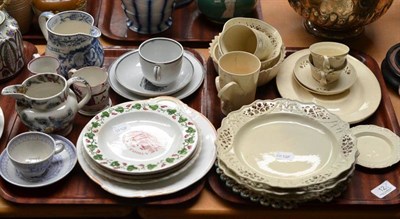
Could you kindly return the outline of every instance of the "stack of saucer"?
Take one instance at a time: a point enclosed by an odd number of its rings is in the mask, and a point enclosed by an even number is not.
[[[182,99],[195,92],[201,85],[204,79],[205,70],[202,64],[195,56],[188,51],[184,51],[182,67],[178,77],[179,79],[166,86],[158,86],[154,85],[144,78],[139,60],[139,54],[138,50],[133,50],[122,55],[111,64],[109,68],[109,82],[112,89],[120,95],[130,100],[143,100],[152,97],[167,95]]]
[[[339,79],[331,83],[327,84],[322,84],[318,81],[312,76],[312,64],[310,61],[309,54],[303,56],[295,63],[294,70],[294,78],[299,85],[307,91],[321,95],[333,95],[341,93],[345,91],[351,87],[357,80],[357,76],[356,71],[351,63],[347,63],[347,64],[339,75]]]
[[[392,46],[388,51],[385,58],[382,62],[381,67],[383,76],[385,81],[392,89],[400,94],[400,43],[397,44]]]
[[[139,198],[164,195],[178,191],[191,185],[203,177],[212,166],[216,156],[213,144],[215,137],[215,131],[207,120],[196,112],[175,98],[167,97],[159,97],[157,98],[123,103],[112,107],[95,116],[83,129],[77,144],[79,162],[86,174],[108,192],[122,197]]]
[[[209,47],[210,57],[212,58],[215,70],[218,72],[218,62],[219,58],[223,55],[223,51],[221,50],[219,41],[222,33],[233,26],[238,25],[244,25],[251,28],[264,34],[266,39],[272,47],[271,52],[266,58],[260,59],[261,63],[261,67],[260,74],[258,81],[258,86],[264,85],[276,76],[278,67],[283,60],[285,56],[285,46],[279,33],[274,27],[267,23],[261,20],[253,18],[236,17],[229,20],[225,23],[222,32],[216,36],[211,42]]]
[[[357,155],[356,140],[351,131],[349,125],[323,107],[310,103],[303,103],[287,99],[276,99],[274,100],[257,100],[251,104],[243,107],[239,110],[230,113],[222,122],[221,126],[218,130],[216,139],[218,172],[227,185],[242,196],[261,204],[279,208],[291,208],[300,203],[307,202],[312,200],[329,201],[340,194],[346,187],[353,174]]]

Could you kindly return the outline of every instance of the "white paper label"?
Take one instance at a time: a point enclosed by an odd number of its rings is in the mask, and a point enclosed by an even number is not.
[[[128,128],[129,127],[125,124],[121,124],[113,126],[113,129],[114,133],[119,134],[127,130]]]
[[[385,180],[387,181],[385,181],[373,189],[371,190],[371,194],[372,193],[379,198],[383,198],[384,197],[396,189],[396,187],[392,185],[389,181]]]
[[[292,161],[294,158],[294,154],[289,152],[276,152],[275,155],[276,160],[287,161]]]

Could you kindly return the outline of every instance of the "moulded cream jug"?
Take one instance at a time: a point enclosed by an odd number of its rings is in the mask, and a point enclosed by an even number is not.
[[[60,72],[66,79],[68,76],[68,71],[73,68],[78,69],[87,66],[97,66],[102,67],[104,60],[104,52],[102,47],[98,38],[101,36],[101,31],[93,25],[94,21],[93,17],[86,12],[73,10],[53,14],[52,12],[43,12],[39,17],[39,25],[43,34],[47,41],[46,51],[45,54],[58,58],[61,64]]]
[[[50,73],[42,73],[27,78],[22,84],[12,85],[3,88],[1,94],[10,96],[16,98],[16,110],[21,120],[30,130],[39,131],[47,133],[56,133],[62,135],[68,135],[72,129],[73,120],[76,114],[91,98],[91,89],[87,81],[79,77],[72,77],[67,81],[65,78],[58,74]],[[80,82],[86,85],[88,91],[85,97],[78,103],[75,93],[69,88],[72,84],[78,82]]]

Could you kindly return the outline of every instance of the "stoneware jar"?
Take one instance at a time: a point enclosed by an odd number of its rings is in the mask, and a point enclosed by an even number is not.
[[[43,12],[39,17],[39,25],[42,32],[47,41],[46,52],[44,54],[58,58],[61,64],[60,69],[61,74],[66,78],[69,70],[73,68],[77,69],[88,66],[97,66],[102,67],[104,60],[104,53],[103,48],[98,38],[101,36],[101,31],[93,25],[94,21],[93,17],[86,12],[73,10],[53,14],[52,12]]]
[[[0,81],[3,81],[12,77],[16,75],[23,68],[25,63],[23,54],[24,50],[22,36],[19,30],[18,25],[15,19],[11,17],[8,13],[3,10],[0,10]]]
[[[73,77],[67,80],[59,74],[47,73],[43,73],[32,76],[28,78],[21,84],[6,86],[1,93],[3,95],[8,95],[16,99],[16,110],[22,122],[31,130],[49,133],[56,133],[62,135],[68,135],[72,129],[73,120],[77,112],[88,102],[91,97],[90,87],[86,80],[79,77]],[[77,82],[85,84],[89,92],[87,92],[86,96],[78,103],[75,93],[68,87]]]
[[[255,8],[258,0],[196,0],[198,8],[207,18],[213,22],[219,23],[223,23],[229,19],[235,17],[245,17],[251,15]]]

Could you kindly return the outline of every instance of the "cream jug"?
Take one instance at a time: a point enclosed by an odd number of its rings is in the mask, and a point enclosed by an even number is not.
[[[82,11],[70,10],[54,14],[51,12],[43,12],[39,17],[39,25],[43,34],[47,41],[46,51],[45,54],[59,59],[61,64],[60,72],[66,79],[68,76],[68,71],[73,68],[76,69],[87,66],[97,66],[102,67],[104,59],[104,52],[102,47],[98,38],[101,36],[101,31],[93,25],[94,21],[93,17],[89,14]]]
[[[86,80],[79,77],[73,77],[67,80],[61,75],[52,73],[45,73],[32,76],[28,78],[21,84],[4,87],[1,93],[3,95],[8,95],[16,99],[16,110],[21,120],[30,130],[39,131],[47,133],[56,133],[62,135],[68,135],[72,129],[73,120],[76,114],[91,98],[91,92],[90,87]],[[78,103],[75,93],[68,87],[77,82],[84,83],[88,91],[85,97]]]

